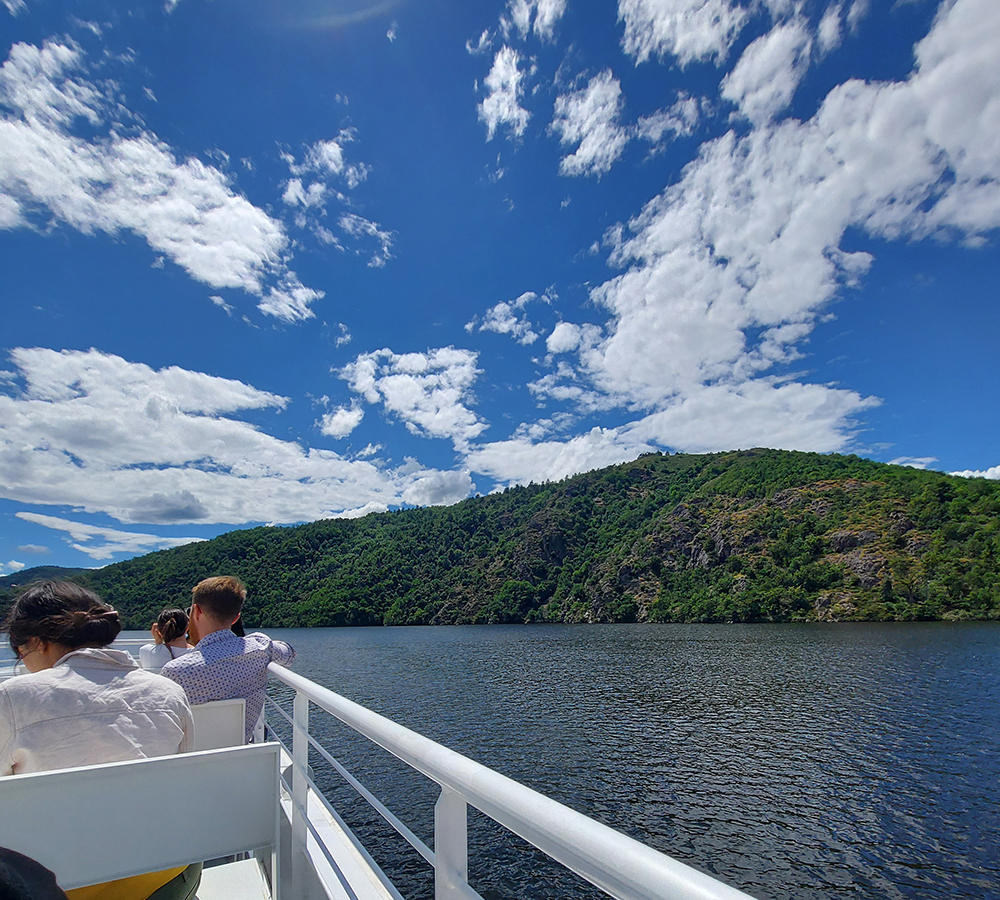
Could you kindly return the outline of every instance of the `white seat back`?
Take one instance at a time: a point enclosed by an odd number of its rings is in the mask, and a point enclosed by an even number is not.
[[[0,778],[0,845],[34,858],[53,871],[64,890],[267,847],[271,848],[272,897],[277,900],[278,884],[279,744],[272,743]]]
[[[208,750],[242,745],[245,741],[245,698],[214,701],[192,706],[195,725],[195,751]]]

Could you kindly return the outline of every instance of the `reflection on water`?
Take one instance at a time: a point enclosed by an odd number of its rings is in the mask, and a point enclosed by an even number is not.
[[[836,898],[1000,898],[997,836],[1000,823],[1000,623],[807,626],[521,626],[291,630],[280,634],[298,650],[297,672],[762,899],[813,900]],[[596,892],[478,814],[470,816],[470,881],[487,897],[593,897]],[[322,741],[431,845],[435,787],[316,710],[312,718]],[[429,867],[314,760],[322,782],[361,837],[374,841],[376,859],[394,876],[407,899],[433,897]]]

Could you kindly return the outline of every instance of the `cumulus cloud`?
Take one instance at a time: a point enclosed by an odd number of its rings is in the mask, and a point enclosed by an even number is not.
[[[994,480],[1000,480],[1000,465],[983,470],[966,470],[949,473],[956,476],[971,478],[979,477]]]
[[[41,48],[22,43],[13,46],[0,74],[0,226],[7,228],[60,223],[85,233],[131,231],[145,240],[153,250],[174,261],[193,278],[215,288],[237,288],[259,297],[273,293],[274,281],[298,279],[288,268],[289,241],[281,224],[234,191],[227,174],[194,158],[181,160],[155,134],[121,119],[128,115],[119,105],[116,86],[86,80],[84,53],[74,44],[47,40]],[[262,300],[262,311],[292,321],[313,315],[308,305],[287,305]],[[321,297],[323,292],[311,291],[309,303]],[[89,137],[78,134],[81,121]]]
[[[129,532],[111,528],[85,524],[58,517],[19,511],[16,516],[25,521],[67,533],[70,546],[96,560],[107,560],[118,554],[128,554],[133,555],[180,546],[205,539],[197,537],[185,537],[173,538],[144,533]]]
[[[26,564],[16,560],[11,560],[6,563],[6,568],[10,569],[10,570],[15,572],[20,571],[26,567]]]
[[[490,308],[482,317],[474,317],[465,327],[466,331],[471,332],[478,330],[510,335],[523,345],[529,345],[535,342],[539,336],[532,328],[532,324],[525,314],[517,314],[530,302],[538,300],[549,303],[549,298],[544,294],[540,297],[534,292],[529,291],[522,294],[512,302],[501,302]]]
[[[476,367],[477,354],[470,351],[447,347],[420,353],[397,354],[388,349],[363,354],[339,371],[354,391],[371,404],[381,403],[386,411],[399,418],[412,433],[428,437],[451,439],[457,449],[463,449],[487,427],[467,405],[473,401],[472,387],[480,372]]]
[[[564,175],[602,175],[609,171],[624,149],[629,139],[629,131],[619,123],[622,105],[620,83],[607,68],[591,79],[584,89],[557,97],[551,129],[558,134],[562,145],[575,145],[577,150],[561,159],[559,172]]]
[[[622,272],[591,290],[591,300],[610,315],[604,327],[561,322],[545,340],[554,370],[528,385],[540,402],[567,402],[585,411],[617,406],[643,416],[591,440],[589,459],[604,460],[648,445],[696,452],[762,445],[828,451],[850,448],[864,412],[880,402],[839,386],[802,383],[802,374],[775,377],[775,368],[803,359],[810,333],[836,296],[863,277],[874,259],[867,251],[840,247],[846,231],[887,239],[932,237],[977,242],[1000,226],[1000,7],[986,0],[962,0],[943,6],[928,36],[917,45],[915,69],[907,80],[890,83],[847,82],[831,91],[811,120],[771,120],[781,101],[765,97],[749,106],[752,90],[740,95],[760,123],[742,138],[733,132],[706,143],[677,180],[623,228],[609,229],[610,262]],[[549,441],[536,450],[526,431],[509,447],[502,443],[478,446],[466,462],[502,477],[524,480],[525,472],[565,472],[571,465],[548,466],[561,444]],[[805,37],[789,33],[791,47],[805,48]]]
[[[477,446],[466,458],[466,463],[472,471],[485,473],[502,483],[518,483],[556,481],[577,473],[627,461],[653,448],[642,442],[634,443],[622,437],[615,429],[598,428],[564,441],[533,441],[526,436]]]
[[[799,18],[785,24],[777,26],[768,34],[757,39],[748,46],[735,67],[722,82],[721,95],[737,105],[741,114],[756,125],[764,124],[788,106],[801,79],[808,69],[812,40],[807,23]]]
[[[652,201],[629,225],[630,237],[611,231],[612,262],[627,269],[593,291],[592,299],[613,314],[608,340],[581,353],[580,362],[601,390],[643,407],[661,404],[697,385],[725,379],[739,382],[795,358],[816,317],[845,284],[855,283],[871,263],[871,255],[839,248],[845,231],[852,226],[882,238],[959,234],[972,238],[999,226],[1000,157],[1000,8],[984,0],[961,0],[941,15],[930,35],[917,46],[917,69],[906,82],[875,84],[851,82],[832,90],[813,119],[761,126],[742,139],[731,133],[707,143],[676,184]]]
[[[399,504],[419,477],[404,469],[388,470],[370,461],[345,459],[333,452],[278,439],[235,417],[242,411],[285,408],[288,399],[237,381],[173,367],[156,370],[109,354],[36,348],[13,350],[16,380],[7,382],[0,396],[0,497],[34,505],[72,506],[89,513],[104,513],[121,522],[290,523],[328,517],[375,502],[385,508]],[[460,500],[465,493],[455,493],[449,502]]]
[[[723,0],[618,0],[618,17],[625,27],[622,42],[623,50],[640,64],[653,56],[674,56],[682,68],[692,62],[709,60],[724,61],[730,48],[749,18],[749,12],[741,5]]]
[[[492,67],[484,82],[486,96],[478,106],[478,117],[487,125],[487,141],[492,140],[499,128],[504,125],[515,138],[522,138],[531,114],[520,105],[525,89],[525,81],[534,71],[532,67],[522,68],[522,58],[517,51],[506,45],[496,53]]]
[[[343,438],[350,434],[361,422],[364,416],[364,410],[356,403],[348,407],[340,407],[324,415],[317,424],[322,433],[335,438]]]

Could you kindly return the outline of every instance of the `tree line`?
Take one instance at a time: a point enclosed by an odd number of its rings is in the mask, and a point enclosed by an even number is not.
[[[552,483],[528,485],[442,507],[399,510],[352,520],[330,519],[292,527],[259,527],[73,574],[118,608],[129,628],[145,628],[164,605],[187,605],[191,587],[204,576],[226,573],[239,575],[249,588],[244,620],[257,627],[562,622],[745,622],[999,619],[1000,483],[872,462],[858,457],[757,449],[713,454],[647,454],[633,461]],[[0,606],[9,602],[17,587],[0,586]]]

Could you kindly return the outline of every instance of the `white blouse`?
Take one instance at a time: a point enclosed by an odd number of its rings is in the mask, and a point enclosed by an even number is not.
[[[140,646],[139,657],[139,663],[142,669],[159,672],[166,663],[187,653],[193,648],[187,647],[181,648],[160,644],[151,643]]]

